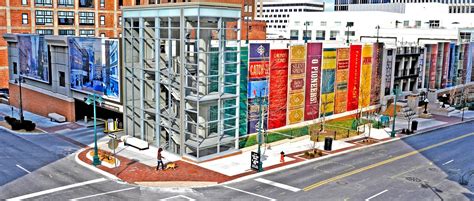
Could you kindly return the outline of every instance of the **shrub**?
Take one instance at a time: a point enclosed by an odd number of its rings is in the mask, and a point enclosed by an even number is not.
[[[308,154],[309,158],[314,158],[315,156],[314,152],[309,152]]]
[[[35,130],[36,125],[32,121],[26,120],[24,120],[23,123],[22,127],[27,131],[31,131]]]
[[[11,125],[12,122],[16,120],[16,119],[9,116],[7,116],[4,118],[7,123]]]

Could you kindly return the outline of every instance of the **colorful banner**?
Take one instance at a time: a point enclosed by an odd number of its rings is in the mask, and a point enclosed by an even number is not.
[[[437,64],[438,46],[437,44],[432,44],[431,47],[431,61],[430,66],[431,64],[429,75],[429,89],[435,89],[436,85],[436,73],[437,67],[436,69]]]
[[[304,121],[304,114],[305,96],[304,98],[305,90],[305,63],[306,49],[304,45],[295,45],[290,47],[290,53],[289,66],[288,73],[289,71],[288,80],[288,109],[287,124],[293,124],[298,123]]]
[[[269,65],[269,61],[270,47],[269,43],[249,43],[249,48],[248,55],[249,53],[248,84],[247,88],[248,108],[248,126],[247,130],[249,134],[258,132],[256,126],[260,118],[262,118],[263,125],[263,129],[266,130],[267,120],[267,106],[263,100],[266,100],[268,96],[268,80],[267,80],[269,71],[268,67]],[[262,107],[262,112],[261,117],[258,113],[260,107]],[[263,104],[260,105],[261,100]]]
[[[448,78],[447,85],[445,86],[450,87],[455,86],[456,70],[457,69],[456,64],[456,60],[457,47],[454,43],[450,43],[449,62]]]
[[[468,70],[469,70],[468,66],[469,66],[469,47],[469,43],[463,44],[464,47],[463,48],[462,59],[463,63],[462,78],[463,79],[462,83],[466,84],[468,83],[467,74]]]
[[[269,86],[270,90],[269,99],[268,127],[270,129],[282,127],[286,125],[287,106],[288,84],[288,59],[289,53],[288,49],[275,49],[270,51],[270,81]]]
[[[321,107],[320,111],[322,116],[326,116],[334,114],[335,89],[336,69],[336,49],[329,48],[323,50],[323,57],[322,74],[321,97]]]
[[[360,76],[361,58],[361,54],[362,46],[360,45],[351,45],[350,48],[350,60],[348,88],[348,96],[347,111],[350,111],[358,109],[359,95]]]
[[[248,48],[247,46],[245,47],[241,47],[241,63],[240,70],[240,95],[239,112],[240,116],[239,117],[239,136],[243,136],[247,134],[247,115],[248,107],[247,100],[248,92],[247,94],[248,72]]]
[[[374,43],[373,49],[372,66],[371,84],[370,101],[370,105],[375,105],[380,104],[380,97],[381,97],[380,93],[382,93],[381,88],[382,67],[384,43]]]
[[[336,78],[335,99],[335,114],[346,112],[347,106],[347,87],[348,83],[349,63],[349,59],[350,49],[348,48],[341,48],[337,49],[337,56],[336,60],[337,64]]]
[[[425,53],[424,51],[425,57],[425,65],[424,76],[425,74],[424,81],[424,87],[422,88],[429,88],[430,78],[431,59],[431,57],[432,45],[428,44],[426,44],[425,47]]]
[[[369,106],[370,104],[371,81],[372,75],[372,45],[364,45],[362,49],[362,57],[360,81],[359,103],[359,107],[364,108]]]
[[[474,74],[472,73],[474,60],[474,42],[472,42],[468,44],[469,46],[469,52],[467,58],[468,56],[468,62],[466,74],[466,83],[470,83],[473,79],[474,81]]]
[[[320,88],[321,80],[321,71],[322,43],[307,43],[307,50],[306,73],[306,83],[305,106],[305,111],[304,120],[306,121],[315,119],[319,117]]]
[[[449,69],[449,62],[450,44],[448,43],[443,43],[444,48],[443,49],[443,56],[442,71],[441,84],[441,88],[446,88],[447,86],[448,77]]]
[[[436,71],[435,86],[436,89],[440,89],[441,87],[443,74],[444,54],[444,43],[438,43],[438,47],[436,63],[435,62],[436,67]]]

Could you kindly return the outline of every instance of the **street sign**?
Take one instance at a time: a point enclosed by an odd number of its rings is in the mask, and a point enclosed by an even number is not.
[[[113,139],[117,139],[117,135],[115,134],[108,134],[109,137]]]
[[[260,157],[258,153],[256,152],[251,152],[251,169],[258,171],[259,169],[259,165]]]

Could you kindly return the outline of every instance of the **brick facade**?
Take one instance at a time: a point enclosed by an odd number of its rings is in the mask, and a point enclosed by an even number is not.
[[[74,102],[70,102],[57,98],[35,91],[22,87],[22,94],[23,106],[24,110],[43,116],[47,117],[48,113],[56,113],[66,117],[66,120],[70,122],[75,122],[75,106]],[[10,97],[10,103],[12,106],[19,107],[19,87],[14,84],[10,84],[9,88],[11,96]]]

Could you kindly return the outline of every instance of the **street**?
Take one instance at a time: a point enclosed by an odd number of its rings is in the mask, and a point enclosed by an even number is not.
[[[474,156],[469,153],[474,142],[474,121],[387,143],[308,163],[300,166],[238,182],[211,187],[190,189],[182,188],[152,188],[118,183],[107,179],[81,166],[74,162],[74,154],[64,157],[60,156],[61,151],[72,149],[76,151],[79,147],[53,135],[34,138],[1,132],[0,138],[9,148],[2,147],[1,167],[8,168],[1,171],[3,183],[14,180],[0,187],[0,199],[66,200],[70,199],[83,200],[155,200],[159,199],[170,200],[474,200],[474,177],[470,178],[468,173],[474,171]],[[31,173],[26,172],[15,165],[19,163]],[[36,158],[42,165],[35,165],[31,160]],[[460,185],[461,180],[468,181],[470,185]],[[45,148],[45,141],[55,145]],[[5,180],[4,175],[14,175]],[[24,156],[15,157],[20,154]]]

